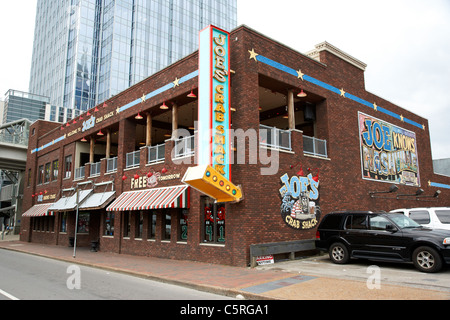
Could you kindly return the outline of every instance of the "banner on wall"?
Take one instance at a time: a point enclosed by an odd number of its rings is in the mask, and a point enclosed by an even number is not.
[[[415,133],[363,113],[359,113],[359,126],[361,157],[362,177],[367,180],[420,187],[420,177],[416,135]]]

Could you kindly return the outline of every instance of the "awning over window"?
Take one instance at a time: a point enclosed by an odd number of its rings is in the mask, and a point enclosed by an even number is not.
[[[127,211],[148,210],[168,208],[190,208],[190,188],[186,185],[182,186],[178,186],[146,190],[129,192],[124,193],[115,200],[107,209],[107,211]]]
[[[48,213],[48,209],[55,203],[49,203],[51,204],[46,204],[36,205],[34,206],[23,214],[22,213],[22,217],[41,217],[50,216],[54,215],[52,213]]]
[[[49,209],[50,212],[55,212],[74,211],[76,210],[77,202],[77,196],[75,192],[74,194],[69,197],[63,197],[52,205]],[[92,189],[88,190],[80,190],[79,193],[78,205],[81,206],[86,199],[93,191]]]
[[[115,197],[115,191],[111,191],[113,192],[107,192],[91,194],[84,202],[80,205],[79,210],[83,211],[92,210],[97,210],[105,208],[107,205],[111,203]]]

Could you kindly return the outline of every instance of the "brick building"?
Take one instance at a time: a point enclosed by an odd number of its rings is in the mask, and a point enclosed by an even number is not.
[[[64,125],[40,121],[31,126],[24,200],[25,213],[22,221],[21,240],[67,246],[74,237],[78,206],[78,245],[87,246],[93,241],[99,241],[99,250],[128,254],[201,261],[238,266],[248,266],[250,245],[314,239],[317,225],[324,215],[334,210],[389,210],[405,207],[428,206],[450,206],[450,178],[434,174],[428,121],[365,90],[363,63],[325,42],[307,55],[299,53],[242,25],[229,34],[227,51],[224,38],[216,37],[209,61],[207,51],[199,50]],[[202,131],[203,101],[209,97],[220,105],[214,104],[215,120],[228,116],[234,134],[227,136],[230,141],[209,151],[218,163],[200,170],[203,181],[208,177],[220,184],[210,190],[188,179],[201,164],[200,140],[226,141],[217,136],[209,136]],[[211,61],[219,78],[230,85],[204,88],[200,66]],[[221,187],[242,193],[242,197],[220,203]],[[231,160],[229,177],[222,179],[224,158]],[[229,60],[219,58],[226,52]],[[222,41],[223,48],[216,49]]]

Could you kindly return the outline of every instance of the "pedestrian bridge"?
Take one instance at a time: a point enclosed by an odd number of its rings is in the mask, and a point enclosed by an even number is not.
[[[0,126],[0,170],[17,171],[25,171],[26,165],[28,145],[29,129],[31,122],[25,118],[17,121],[5,124]]]

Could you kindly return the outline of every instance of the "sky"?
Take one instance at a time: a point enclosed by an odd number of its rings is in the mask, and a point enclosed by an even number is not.
[[[450,140],[447,128],[450,124],[450,0],[313,0],[238,0],[238,25],[244,24],[302,53],[312,50],[316,44],[326,41],[368,65],[365,75],[366,90],[429,120],[433,159],[450,158]],[[0,37],[3,47],[0,51],[0,99],[10,89],[28,91],[28,86],[33,44],[36,0],[15,0],[13,1],[0,1]]]

